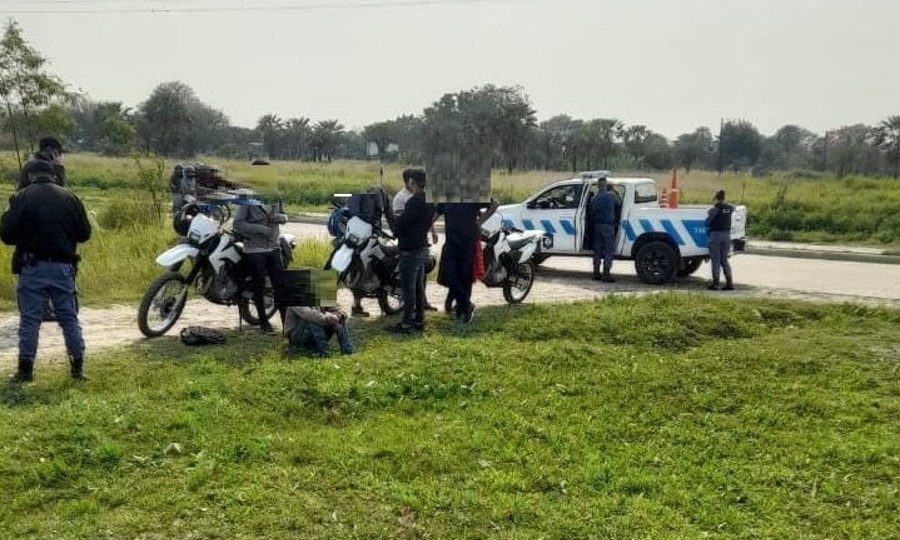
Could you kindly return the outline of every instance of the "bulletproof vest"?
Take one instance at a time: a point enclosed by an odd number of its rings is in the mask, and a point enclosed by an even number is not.
[[[731,231],[731,220],[734,206],[726,203],[717,203],[716,206],[717,211],[714,215],[709,226],[709,231],[712,232]]]

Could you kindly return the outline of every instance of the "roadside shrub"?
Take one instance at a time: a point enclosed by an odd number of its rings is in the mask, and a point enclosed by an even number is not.
[[[767,239],[771,241],[794,241],[794,235],[792,231],[784,230],[778,228],[774,228],[767,234]]]
[[[160,223],[160,219],[153,203],[140,200],[126,199],[107,206],[101,210],[97,217],[98,224],[105,229],[121,229],[134,226],[153,225]]]

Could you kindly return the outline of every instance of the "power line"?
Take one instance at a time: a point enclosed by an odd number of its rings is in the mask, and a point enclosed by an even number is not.
[[[157,13],[201,13],[294,11],[344,9],[388,8],[393,7],[420,7],[440,5],[465,4],[516,3],[531,2],[537,0],[380,0],[368,2],[352,1],[325,3],[262,5],[205,6],[167,7],[91,7],[103,2],[92,2],[88,0],[82,0],[76,9],[75,0],[67,2],[47,0],[30,0],[27,5],[42,4],[72,5],[74,9],[65,9],[48,7],[40,8],[11,8],[6,10],[7,14],[95,14],[132,13],[136,14]]]

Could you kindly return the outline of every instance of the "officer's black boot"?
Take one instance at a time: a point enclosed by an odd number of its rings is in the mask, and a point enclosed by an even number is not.
[[[18,362],[18,368],[16,373],[9,379],[13,383],[20,383],[31,382],[33,379],[33,360],[26,360],[20,358]]]
[[[80,381],[85,381],[86,379],[83,373],[83,356],[77,357],[70,357],[69,361],[70,363],[70,373],[73,380]]]

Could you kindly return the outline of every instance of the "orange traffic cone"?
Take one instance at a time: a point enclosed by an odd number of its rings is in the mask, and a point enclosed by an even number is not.
[[[660,197],[659,206],[662,208],[669,208],[669,195],[667,187],[663,187],[662,192]]]
[[[671,191],[669,197],[668,204],[669,202],[669,208],[678,208],[679,198],[679,191],[677,183],[677,174],[676,169],[673,169],[672,180],[672,184]]]

